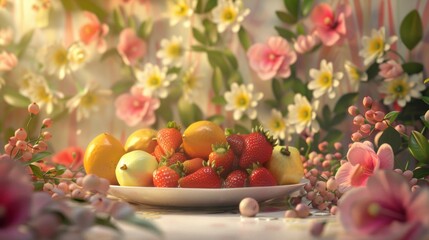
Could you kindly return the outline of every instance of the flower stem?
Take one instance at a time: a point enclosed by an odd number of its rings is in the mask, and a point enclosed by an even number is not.
[[[405,58],[396,51],[391,49],[389,49],[388,52],[392,53],[399,57],[404,64],[406,62]]]

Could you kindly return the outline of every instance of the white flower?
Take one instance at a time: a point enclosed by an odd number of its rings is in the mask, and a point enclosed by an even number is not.
[[[66,105],[69,109],[69,113],[76,109],[77,113],[76,118],[77,116],[77,122],[81,120],[89,117],[91,112],[99,111],[101,105],[108,100],[108,98],[111,94],[111,90],[107,89],[100,89],[98,85],[93,82],[88,82],[84,89],[78,93],[73,97],[67,101]]]
[[[303,132],[306,128],[310,129],[311,133],[317,133],[319,130],[319,124],[316,119],[316,111],[320,102],[316,99],[311,105],[306,97],[299,94],[294,95],[294,104],[288,105],[288,121],[295,129],[295,133],[299,133]]]
[[[308,89],[313,90],[313,97],[318,98],[327,93],[329,98],[334,98],[336,94],[334,88],[339,87],[339,80],[342,79],[343,75],[341,72],[333,73],[333,66],[331,62],[327,62],[324,58],[320,64],[320,70],[314,69],[310,69],[309,75],[313,80],[308,85]]]
[[[217,7],[213,9],[213,20],[217,25],[218,32],[223,33],[229,26],[233,32],[238,32],[240,28],[240,24],[244,19],[250,12],[250,8],[243,9],[243,4],[241,0],[231,1],[233,0],[219,0]]]
[[[275,109],[272,109],[270,117],[265,121],[265,126],[270,132],[274,138],[282,139],[282,140],[286,139],[286,135],[287,137],[289,142],[291,139],[290,130],[287,123],[287,120],[283,117],[281,112]]]
[[[383,102],[387,105],[391,104],[396,100],[399,106],[404,107],[407,102],[411,101],[411,97],[416,98],[421,98],[421,93],[425,88],[423,81],[423,74],[416,74],[409,76],[406,73],[396,78],[392,79],[388,81],[384,81],[380,87],[380,92],[386,95]]]
[[[364,58],[364,64],[367,65],[371,64],[375,59],[379,63],[383,62],[385,52],[389,50],[392,43],[394,43],[397,39],[396,35],[391,37],[386,41],[385,36],[385,28],[381,27],[378,31],[373,28],[371,36],[372,37],[364,36],[362,40],[363,42],[363,49],[358,54]]]
[[[184,98],[189,101],[195,101],[194,95],[196,91],[200,88],[200,80],[198,76],[196,75],[195,71],[196,69],[195,65],[191,67],[186,71],[185,71],[181,79],[182,83],[182,87]]]
[[[67,51],[67,57],[69,66],[72,71],[75,71],[83,65],[88,59],[88,52],[80,42],[76,42],[69,47]]]
[[[257,117],[257,113],[255,109],[258,103],[258,101],[262,99],[263,93],[259,92],[254,94],[253,91],[254,87],[253,84],[248,84],[247,86],[243,84],[239,86],[236,82],[231,85],[231,91],[225,92],[224,96],[227,102],[225,109],[228,111],[234,111],[233,116],[234,120],[238,120],[242,117],[243,113],[247,113],[247,114],[250,119],[254,119]]]
[[[161,68],[148,62],[145,66],[143,71],[136,70],[136,76],[138,81],[137,86],[141,86],[144,89],[143,92],[144,95],[153,97],[166,98],[168,95],[168,87],[172,81],[176,78],[176,75],[174,74],[167,75],[167,68],[165,67]]]
[[[173,26],[177,24],[178,22],[183,21],[183,23],[185,27],[190,27],[191,17],[195,11],[193,10],[196,6],[197,2],[196,0],[171,0],[169,1],[168,2],[169,15],[170,21],[170,25]]]
[[[161,59],[163,65],[168,65],[166,66],[172,65],[177,67],[181,66],[182,62],[182,60],[185,51],[183,43],[183,38],[181,37],[173,36],[170,40],[166,39],[162,39],[161,42],[161,48],[157,53],[157,57]]]
[[[348,76],[349,79],[354,88],[355,89],[359,87],[360,81],[367,81],[368,79],[366,72],[359,70],[354,64],[349,61],[346,61],[344,65],[344,67]]]

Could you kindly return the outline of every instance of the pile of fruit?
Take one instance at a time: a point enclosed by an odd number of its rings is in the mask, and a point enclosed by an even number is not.
[[[87,173],[91,173],[107,179],[113,184],[118,184],[122,186],[142,186],[194,188],[226,188],[272,186],[299,183],[304,174],[304,170],[298,150],[293,147],[277,146],[277,141],[271,137],[269,133],[261,127],[254,128],[252,133],[246,134],[231,133],[227,134],[221,127],[211,121],[199,121],[192,124],[182,132],[179,126],[174,122],[169,122],[166,127],[159,130],[145,128],[136,131],[130,135],[124,146],[112,136],[106,133],[102,133],[92,140],[87,147],[84,158],[84,166]]]

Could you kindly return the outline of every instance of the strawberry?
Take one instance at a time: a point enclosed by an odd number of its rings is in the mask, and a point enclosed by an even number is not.
[[[153,153],[152,154],[156,159],[159,162],[161,162],[163,158],[168,158],[168,157],[163,150],[160,145],[157,145],[155,148]]]
[[[153,182],[155,187],[178,187],[178,182],[180,178],[180,176],[178,172],[177,172],[173,169],[167,166],[161,166],[153,172]]]
[[[257,163],[263,164],[270,160],[274,147],[277,143],[269,133],[269,132],[265,130],[260,126],[253,129],[252,133],[245,137],[244,142],[244,148],[239,160],[239,166],[244,169],[249,168],[252,164]]]
[[[249,185],[250,187],[263,186],[273,186],[277,185],[277,184],[276,180],[272,174],[268,169],[264,167],[260,167],[259,165],[255,164],[254,163],[253,168],[254,169],[249,169]]]
[[[244,140],[243,135],[236,134],[232,129],[227,128],[225,131],[225,132],[227,136],[227,141],[233,151],[236,156],[240,156],[242,153],[244,146]]]
[[[180,127],[173,121],[169,121],[171,122],[168,122],[167,127],[159,130],[157,134],[157,140],[158,144],[166,154],[171,154],[175,152],[179,148],[182,143],[182,135],[180,131]]]
[[[183,168],[185,175],[188,175],[196,171],[204,166],[204,159],[200,158],[192,158],[194,159],[187,160],[183,162]]]
[[[182,152],[176,152],[169,156],[163,156],[162,158],[162,162],[165,162],[166,166],[169,166],[174,164],[178,162],[180,162],[182,163],[187,160],[187,156]]]
[[[225,188],[232,188],[245,187],[247,183],[248,174],[244,170],[238,169],[239,170],[235,170],[230,173],[225,180],[224,185]]]
[[[179,180],[179,186],[183,188],[220,188],[222,185],[222,181],[219,175],[214,168],[213,168],[209,166],[204,166],[195,172],[180,179]]]
[[[220,175],[225,176],[232,170],[233,164],[235,157],[233,152],[230,148],[230,147],[228,143],[224,143],[222,144],[213,144],[212,147],[212,151],[209,155],[208,162],[209,166],[213,164],[216,168],[220,168],[221,166]]]

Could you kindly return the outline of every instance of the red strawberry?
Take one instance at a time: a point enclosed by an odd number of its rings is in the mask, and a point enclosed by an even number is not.
[[[249,178],[249,185],[250,187],[263,186],[273,186],[277,185],[276,179],[274,177],[268,169],[264,167],[259,167],[258,165],[254,165],[254,168],[249,170],[250,173]]]
[[[183,168],[185,175],[188,175],[194,172],[195,172],[199,169],[203,167],[204,165],[205,160],[201,158],[192,158],[194,159],[187,160],[183,162]]]
[[[244,137],[243,139],[242,135],[236,134],[232,134],[227,137],[227,141],[235,155],[239,156],[241,155],[244,148]]]
[[[156,159],[159,162],[161,162],[163,158],[168,158],[168,157],[160,146],[161,145],[157,145],[155,148],[153,153],[152,154]]]
[[[213,168],[209,166],[204,166],[195,172],[180,179],[179,180],[179,186],[183,188],[220,188],[222,185],[222,181],[219,175],[214,168]]]
[[[166,154],[171,154],[175,152],[179,148],[182,143],[182,135],[180,131],[180,127],[173,121],[169,122],[168,121],[167,127],[159,130],[157,134],[157,140],[158,144]]]
[[[178,182],[180,178],[180,176],[178,172],[177,172],[173,169],[167,166],[161,166],[153,172],[153,182],[155,187],[178,187]]]
[[[170,157],[166,156],[163,157],[162,160],[168,166],[172,165],[178,162],[180,162],[182,163],[187,160],[187,156],[182,152],[174,152]]]
[[[212,145],[212,151],[209,155],[208,161],[209,165],[214,165],[217,169],[221,167],[220,174],[223,176],[225,176],[232,170],[233,164],[235,157],[233,152],[230,148],[229,144],[228,143],[225,143],[221,144],[216,144]]]
[[[268,131],[264,131],[264,130],[261,126],[253,129],[253,132],[248,135],[244,140],[244,148],[239,161],[239,166],[244,169],[249,168],[252,164],[257,163],[263,164],[270,160],[273,151],[273,147],[276,145],[276,141],[270,135]]]
[[[225,188],[232,188],[245,187],[247,183],[248,174],[243,170],[239,169],[237,170],[235,170],[230,173],[225,180],[224,185]]]

